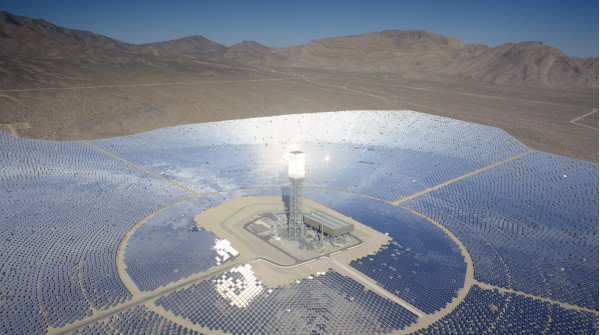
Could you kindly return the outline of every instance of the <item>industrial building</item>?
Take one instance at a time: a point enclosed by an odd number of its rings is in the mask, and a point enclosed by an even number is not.
[[[338,218],[317,210],[304,215],[304,223],[311,227],[332,237],[336,237],[344,234],[352,232],[354,228],[354,224],[350,222],[345,221]]]

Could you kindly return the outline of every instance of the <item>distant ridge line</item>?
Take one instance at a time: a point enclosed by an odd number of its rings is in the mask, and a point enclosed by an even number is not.
[[[0,11],[0,36],[3,46],[0,50],[0,59],[6,56],[22,56],[63,59],[86,57],[102,63],[115,63],[117,59],[124,57],[142,58],[149,57],[232,62],[242,65],[254,65],[339,71],[397,74],[410,79],[445,81],[457,80],[560,89],[598,88],[598,58],[583,58],[569,57],[560,50],[535,41],[503,44],[494,48],[479,44],[467,44],[458,38],[445,36],[422,30],[388,30],[357,35],[318,39],[299,46],[272,48],[253,41],[243,41],[228,47],[199,35],[190,36],[166,41],[141,44],[131,44],[90,32],[60,27],[41,19],[33,19]],[[19,69],[9,69],[18,73]]]

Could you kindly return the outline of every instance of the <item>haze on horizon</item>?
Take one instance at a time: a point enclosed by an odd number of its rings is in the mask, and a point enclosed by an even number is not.
[[[246,40],[252,40],[268,46],[278,47],[303,44],[313,39],[361,34],[375,31],[417,29],[459,38],[465,42],[495,46],[510,42],[539,41],[559,49],[573,57],[598,57],[598,2],[593,0],[559,1],[504,1],[500,2],[464,1],[457,2],[435,1],[418,2],[380,1],[312,1],[298,2],[262,1],[258,3],[243,1],[214,2],[183,0],[175,3],[151,0],[143,4],[111,0],[99,2],[61,0],[50,2],[38,0],[22,0],[4,3],[0,9],[19,15],[43,19],[65,27],[90,31],[131,43],[138,44],[175,39],[191,35],[201,35],[219,43],[230,45]]]

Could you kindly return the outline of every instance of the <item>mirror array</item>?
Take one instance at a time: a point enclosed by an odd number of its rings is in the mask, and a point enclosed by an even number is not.
[[[73,335],[95,334],[102,335],[124,335],[147,334],[159,334],[198,335],[202,334],[177,324],[145,307],[139,305],[111,316],[105,321],[93,323],[73,332]]]
[[[259,333],[274,334],[365,334],[388,333],[394,330],[402,329],[416,321],[417,316],[390,300],[381,297],[354,280],[333,271],[312,275],[293,284],[282,287],[268,288],[258,281],[242,271],[236,270],[177,291],[158,299],[156,304],[200,326],[240,334],[255,334]],[[232,299],[228,299],[220,294],[218,289],[223,278],[230,279],[236,292],[235,296],[244,296],[243,292],[248,290],[247,286],[261,292],[257,295],[246,295],[244,309]]]
[[[441,229],[422,217],[415,215],[408,210],[388,203],[365,197],[337,192],[307,191],[306,196],[391,237],[392,241],[374,254],[354,260],[350,263],[352,267],[372,278],[380,285],[410,304],[429,314],[437,312],[458,296],[458,292],[464,285],[467,265],[457,244]]]
[[[0,131],[0,239],[0,333],[11,334],[42,333],[49,327],[60,327],[89,315],[95,310],[107,309],[131,299],[131,294],[125,287],[117,274],[116,253],[120,240],[133,225],[155,210],[168,204],[186,198],[189,194],[80,142],[60,142],[20,139]]]
[[[570,310],[555,304],[511,293],[502,293],[497,290],[486,290],[474,285],[464,300],[452,312],[428,327],[412,334],[415,335],[475,334],[483,334],[487,333],[503,335],[525,334],[598,334],[598,316],[593,313]]]
[[[287,153],[294,148],[301,148],[307,155],[306,186],[324,187],[365,194],[392,201],[521,153],[528,150],[511,137],[497,129],[454,120],[411,112],[371,112],[346,112],[291,115],[174,127],[125,137],[96,140],[93,144],[200,193],[220,192],[242,188],[287,185]]]
[[[193,200],[172,206],[157,213],[136,229],[128,241],[125,251],[125,262],[128,274],[141,291],[152,291],[162,286],[197,273],[203,272],[212,267],[232,260],[237,256],[237,252],[231,247],[227,248],[227,241],[219,239],[215,234],[204,229],[198,228],[194,220],[194,216],[209,207],[215,205],[216,201],[212,196]]]
[[[599,262],[598,203],[598,165],[544,153],[536,152],[493,169],[480,173],[410,201],[405,204],[442,223],[456,235],[466,246],[474,260],[475,280],[591,309],[598,310],[598,266]]]
[[[500,333],[539,333],[539,327],[548,334],[598,332],[598,164],[530,151],[499,129],[408,111],[357,111],[282,116],[173,127],[125,137],[82,142],[63,142],[22,139],[0,131],[0,333],[41,333],[92,318],[100,311],[127,310],[90,326],[89,333],[137,333],[136,329],[189,334],[193,331],[141,306],[126,309],[133,297],[119,277],[116,258],[119,246],[126,233],[152,213],[157,217],[182,200],[213,192],[226,192],[181,203],[179,217],[174,214],[153,222],[151,217],[134,232],[124,258],[138,288],[147,292],[212,267],[219,260],[203,263],[200,259],[216,252],[211,248],[218,237],[207,231],[187,231],[192,212],[237,196],[260,194],[280,194],[287,185],[286,157],[291,148],[307,151],[306,195],[391,236],[392,242],[371,256],[353,261],[350,267],[372,278],[387,290],[433,316],[463,288],[465,262],[460,250],[442,230],[406,209],[426,215],[458,237],[473,261],[475,281],[466,298],[451,313],[419,332],[424,334],[477,332]],[[312,301],[304,301],[304,312],[315,322],[311,325],[298,321],[295,325],[324,334],[339,328],[342,318],[319,319],[332,304],[310,310]],[[370,317],[382,319],[361,330],[370,333],[407,327],[416,321],[399,312],[391,316],[375,309]],[[322,277],[352,288],[360,284],[332,270]],[[147,250],[158,259],[167,260],[153,266],[141,252],[147,242],[159,242]],[[302,284],[278,287],[281,297],[301,291]],[[251,326],[234,324],[214,325],[236,334]],[[167,294],[173,307],[179,303],[174,297],[188,289]],[[198,259],[181,257],[187,253],[197,254]],[[194,285],[215,285],[209,280]],[[273,316],[280,323],[286,314]],[[219,320],[214,314],[202,320]],[[399,206],[384,202],[401,200]],[[215,301],[223,297],[213,290]],[[264,291],[251,302],[263,299]],[[131,320],[136,326],[123,326]]]

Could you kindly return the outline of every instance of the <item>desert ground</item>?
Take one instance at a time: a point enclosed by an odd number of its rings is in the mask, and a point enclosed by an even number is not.
[[[318,70],[244,66],[223,62],[176,60],[149,60],[145,63],[120,64],[56,62],[49,66],[42,60],[37,68],[34,61],[27,61],[36,78],[33,84],[27,82],[3,83],[0,88],[0,128],[25,137],[64,140],[92,139],[131,134],[158,128],[184,124],[299,113],[369,109],[386,110],[412,110],[501,128],[530,148],[598,163],[598,89],[557,90],[457,81],[428,81],[405,79],[395,75],[346,73]]]

